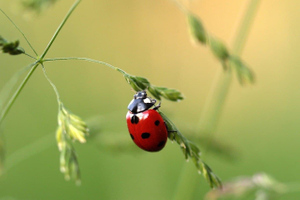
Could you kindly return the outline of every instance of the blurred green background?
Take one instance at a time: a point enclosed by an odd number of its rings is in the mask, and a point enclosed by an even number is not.
[[[4,123],[1,130],[4,135],[6,151],[7,169],[0,179],[0,200],[104,199],[106,200],[119,199],[167,200],[173,197],[184,165],[193,165],[185,162],[181,151],[175,143],[168,142],[164,150],[158,153],[141,152],[130,140],[133,151],[112,150],[106,145],[120,140],[125,141],[129,140],[125,119],[128,104],[134,93],[120,74],[104,66],[78,61],[46,63],[48,74],[59,90],[62,100],[67,108],[85,119],[95,116],[101,116],[101,133],[106,135],[106,140],[94,136],[84,145],[76,145],[82,176],[82,185],[78,187],[72,181],[66,182],[59,170],[59,153],[56,146],[54,133],[57,126],[57,104],[55,94],[39,68],[34,74],[13,106]],[[230,90],[215,137],[231,145],[239,155],[235,161],[230,161],[215,154],[205,154],[205,160],[224,182],[240,175],[250,176],[258,172],[265,172],[284,183],[300,183],[299,136],[300,91],[299,76],[300,17],[299,10],[300,4],[299,0],[280,1],[266,0],[261,2],[242,56],[256,74],[256,84],[244,87],[240,86],[235,76]],[[220,70],[221,66],[207,47],[191,45],[185,16],[172,1],[166,0],[155,1],[147,0],[107,1],[83,0],[61,32],[48,54],[47,58],[54,57],[79,56],[102,60],[121,68],[131,74],[147,77],[152,84],[179,89],[187,99],[178,103],[163,100],[162,109],[177,125],[182,132],[196,128],[207,96],[216,73]],[[23,31],[38,52],[42,52],[52,35],[72,4],[72,0],[59,1],[39,15],[24,13],[19,6],[19,1],[0,1],[0,8],[4,10]],[[203,0],[190,2],[191,9],[201,18],[207,30],[224,41],[229,46],[234,31],[244,5],[244,1]],[[13,57],[0,53],[0,86],[2,87],[17,70],[31,62],[30,58],[23,56]],[[0,34],[9,40],[20,39],[22,47],[31,52],[22,37],[4,16],[0,14]],[[201,199],[209,189],[203,177],[198,175],[195,168],[195,176],[200,176],[196,186],[195,199]],[[300,199],[300,191],[283,195],[278,199]]]

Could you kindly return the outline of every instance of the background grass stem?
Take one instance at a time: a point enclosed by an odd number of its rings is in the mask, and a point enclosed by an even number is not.
[[[197,182],[201,180],[199,177],[199,175],[195,172],[195,168],[192,164],[188,163],[184,163],[178,182],[177,189],[174,194],[173,200],[181,200],[185,199],[186,200],[190,200],[194,199],[194,194],[197,188],[196,187],[198,186]]]
[[[217,74],[204,107],[204,109],[199,122],[200,131],[202,131],[206,134],[211,134],[215,132],[226,98],[228,95],[230,87],[232,80],[232,71],[228,70],[224,71],[221,67]],[[242,12],[241,17],[235,32],[232,38],[232,52],[235,56],[241,54],[242,50],[245,45],[246,40],[250,30],[252,22],[255,16],[260,0],[247,0],[245,8]],[[194,171],[193,167],[186,164],[185,165],[182,170],[181,176],[178,182],[177,188],[173,198],[174,200],[183,199],[192,199],[194,194],[195,185],[198,177],[196,173],[193,173]]]
[[[214,82],[210,90],[208,97],[204,106],[202,114],[200,118],[198,127],[199,127],[201,133],[208,134],[212,134],[216,131],[217,125],[225,103],[226,98],[229,93],[229,91],[232,79],[232,72],[230,69],[226,71],[220,68],[215,77]],[[241,20],[236,29],[233,35],[232,40],[232,51],[233,55],[239,56],[242,52],[252,23],[259,4],[260,0],[248,0],[246,2],[245,9],[242,10],[241,15]]]
[[[24,146],[12,153],[8,155],[5,163],[5,169],[4,173],[6,173],[10,170],[24,161],[36,155],[55,145],[55,143],[53,139],[53,133],[42,136],[41,138],[40,138]]]

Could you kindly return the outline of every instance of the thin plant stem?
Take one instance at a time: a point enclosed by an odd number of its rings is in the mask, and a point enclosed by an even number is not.
[[[201,131],[203,131],[208,134],[215,132],[218,120],[224,105],[227,95],[229,91],[230,85],[232,78],[232,74],[230,70],[225,71],[223,70],[218,73],[215,80],[209,96],[206,102],[203,113],[200,119],[199,126],[201,127]],[[232,46],[233,54],[237,55],[240,54],[247,38],[251,25],[256,13],[260,0],[248,0],[246,6],[246,10],[242,12],[245,13],[241,18],[240,22],[235,35],[234,34]],[[190,172],[194,170],[191,165],[184,165],[177,187],[177,189],[173,197],[174,200],[185,199],[193,199],[194,193],[194,189],[197,182],[197,175]]]
[[[178,182],[176,192],[174,193],[173,200],[189,200],[193,199],[194,193],[195,192],[198,180],[198,175],[199,174],[195,173],[195,167],[192,165],[185,163],[181,172]]]
[[[261,0],[248,0],[246,3],[245,7],[247,10],[245,13],[242,9],[242,11],[241,15],[243,15],[243,20],[242,18],[243,23],[237,25],[236,31],[233,37],[232,38],[232,50],[233,54],[238,55],[240,55],[245,46],[253,21],[254,16],[255,16],[259,6]]]
[[[205,134],[214,134],[216,130],[218,122],[224,106],[226,97],[229,93],[229,89],[231,84],[232,78],[232,72],[229,67],[229,70],[225,71],[221,69],[217,73],[205,104],[203,110],[199,123],[200,132],[202,132]],[[232,38],[232,51],[233,55],[240,55],[245,45],[246,40],[249,33],[250,28],[257,10],[260,0],[248,0],[245,7],[247,11],[242,10],[242,15],[241,22],[235,32]]]
[[[36,58],[25,52],[23,54],[35,60],[38,60]]]
[[[0,10],[7,18],[15,27],[22,35],[32,50],[36,56],[38,56],[37,52],[35,50],[25,35],[21,30],[13,21],[0,7]],[[29,57],[31,57],[30,55]]]
[[[32,68],[31,69],[21,83],[13,95],[10,99],[0,116],[0,125],[3,121],[3,120],[6,116],[8,112],[17,98],[28,81],[31,76],[38,66],[39,64],[40,63],[36,62],[32,64]]]
[[[46,70],[43,64],[42,63],[42,68],[44,75],[46,78],[48,82],[49,82],[53,89],[56,95],[59,106],[61,103],[60,96],[56,86],[55,85],[48,76],[46,72]]]
[[[125,71],[106,62],[92,59],[88,58],[80,57],[63,57],[59,58],[55,58],[45,59],[44,62],[59,61],[64,61],[77,60],[86,61],[90,62],[104,65],[108,67],[117,71],[118,71],[124,75],[127,74]]]
[[[232,74],[230,69],[224,71],[223,69],[219,69],[215,77],[209,93],[200,118],[198,128],[199,126],[199,132],[210,136],[215,133],[221,112],[223,108],[229,89],[230,84],[232,79]]]
[[[41,56],[40,59],[41,60],[43,59],[49,50],[59,33],[66,22],[72,13],[78,5],[79,4],[81,0],[77,0],[72,6],[66,15],[64,19],[59,26],[49,42]]]

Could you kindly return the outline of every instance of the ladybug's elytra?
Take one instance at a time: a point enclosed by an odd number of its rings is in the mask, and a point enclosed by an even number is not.
[[[148,151],[152,152],[159,151],[164,147],[167,141],[168,135],[168,131],[164,121],[160,114],[156,110],[160,107],[160,103],[158,106],[154,106],[157,100],[147,97],[146,91],[140,91],[135,94],[133,99],[128,106],[128,112],[126,116],[127,124],[130,135],[135,144],[142,149]],[[153,109],[150,109],[153,105]]]

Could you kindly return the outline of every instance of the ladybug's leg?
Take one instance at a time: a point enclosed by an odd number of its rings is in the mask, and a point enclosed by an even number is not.
[[[153,107],[153,110],[158,110],[161,106],[161,102],[159,102],[159,104],[157,106]]]
[[[169,129],[166,123],[164,122],[166,128],[168,133],[174,133],[178,131],[175,130],[169,130]]]

